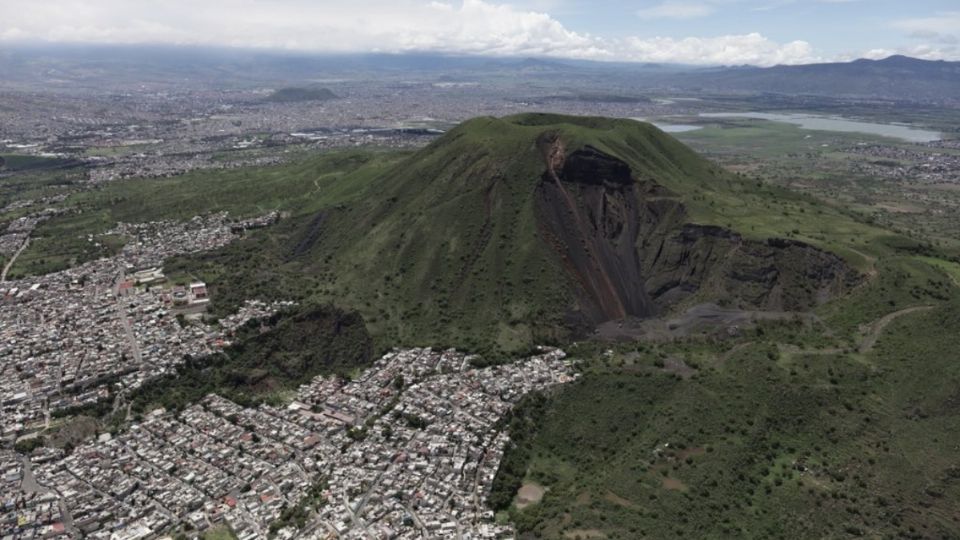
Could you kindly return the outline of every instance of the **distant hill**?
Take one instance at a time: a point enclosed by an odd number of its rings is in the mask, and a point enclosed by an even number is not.
[[[676,77],[674,82],[681,86],[719,92],[731,92],[802,94],[836,97],[845,96],[873,97],[898,100],[939,102],[960,100],[960,62],[930,61],[901,56],[892,56],[882,60],[858,60],[846,63],[832,63],[764,68],[742,67],[686,73]]]
[[[327,88],[301,88],[292,87],[277,89],[263,101],[274,103],[286,103],[316,101],[324,101],[338,99],[337,95]]]

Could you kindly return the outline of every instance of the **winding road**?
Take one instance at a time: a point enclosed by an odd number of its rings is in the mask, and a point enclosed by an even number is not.
[[[934,306],[917,306],[908,308],[891,313],[881,318],[872,324],[870,329],[865,336],[859,345],[858,352],[862,354],[868,353],[872,351],[884,329],[890,324],[900,317],[913,313],[932,310]]]

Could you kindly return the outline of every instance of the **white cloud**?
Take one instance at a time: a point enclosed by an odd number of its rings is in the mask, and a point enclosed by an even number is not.
[[[924,39],[935,39],[943,37],[956,37],[960,36],[960,11],[954,11],[940,13],[934,17],[926,17],[905,19],[893,22],[893,26],[907,32],[912,36]]]
[[[924,59],[935,60],[939,59],[950,60],[960,60],[960,11],[939,12],[934,17],[921,17],[898,20],[893,22],[892,26],[907,33],[908,37],[920,40],[921,44],[898,48],[896,53]]]
[[[960,60],[960,50],[957,46],[947,45],[920,44],[918,45],[900,48],[895,51],[895,54],[899,54],[921,59],[930,60]]]
[[[654,6],[638,10],[637,15],[643,19],[686,19],[702,17],[709,15],[714,12],[713,6],[700,2],[691,2],[683,1],[669,0]]]
[[[0,0],[0,41],[40,40],[53,42],[156,43],[250,47],[333,52],[439,52],[457,54],[524,56],[703,64],[794,64],[817,60],[810,44],[800,41],[780,44],[756,33],[705,38],[641,38],[607,39],[571,30],[546,13],[486,0],[354,0],[336,3],[317,0],[46,0],[38,1]],[[695,15],[697,4],[668,2],[675,8],[674,15]],[[532,5],[551,0],[530,0]]]
[[[888,49],[879,48],[873,49],[867,51],[860,56],[865,59],[876,60],[880,60],[896,54],[898,52]],[[850,61],[857,58],[853,56],[848,58]]]
[[[674,62],[684,62],[686,58],[699,58],[699,63],[710,64],[737,65],[742,64],[763,65],[808,63],[821,60],[814,52],[810,44],[803,41],[796,41],[784,44],[779,44],[757,33],[742,35],[735,35],[710,38],[687,38],[683,39],[657,38],[650,39],[628,38],[625,42],[621,54],[635,60],[669,63]]]

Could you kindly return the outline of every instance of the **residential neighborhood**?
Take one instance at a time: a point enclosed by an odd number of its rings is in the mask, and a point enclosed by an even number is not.
[[[226,524],[240,539],[271,538],[418,538],[422,536],[473,538],[510,538],[512,527],[497,523],[485,503],[508,438],[499,422],[522,396],[574,380],[577,376],[562,350],[550,349],[515,363],[481,369],[472,368],[471,357],[452,350],[411,349],[391,351],[354,379],[318,377],[300,389],[289,406],[246,408],[213,394],[178,414],[156,409],[115,437],[106,433],[66,454],[44,448],[22,462],[10,452],[0,455],[4,475],[0,538],[40,538],[61,535],[130,540],[156,537],[169,530],[201,531]],[[285,510],[298,507],[306,509],[303,523],[282,521]],[[22,480],[26,473],[36,476],[36,489],[28,493]]]
[[[410,349],[390,351],[366,370],[350,378],[321,376],[300,387],[288,404],[245,407],[214,394],[176,413],[160,409],[131,418],[121,431],[91,433],[71,449],[40,446],[22,455],[6,449],[0,453],[0,539],[26,539],[62,536],[127,540],[154,538],[170,532],[198,532],[226,526],[239,538],[416,538],[426,535],[490,538],[512,537],[512,527],[498,523],[485,503],[509,437],[500,421],[524,395],[571,381],[577,374],[561,349],[546,349],[517,363],[477,369],[473,357],[453,350]],[[0,319],[0,428],[4,445],[28,443],[57,423],[59,414],[100,402],[123,414],[125,396],[153,378],[170,373],[188,357],[204,357],[230,345],[232,335],[250,320],[264,319],[294,304],[248,300],[238,312],[213,323],[202,317],[211,298],[207,284],[194,278],[175,284],[163,271],[163,261],[172,256],[224,247],[248,230],[272,225],[280,218],[276,212],[241,221],[221,212],[180,222],[120,223],[107,233],[129,239],[118,254],[46,275],[2,283]]]
[[[0,283],[0,358],[0,440],[11,441],[49,426],[52,413],[105,399],[119,387],[122,392],[139,387],[148,379],[167,373],[188,355],[200,357],[229,345],[231,334],[248,320],[268,316],[290,305],[283,302],[265,303],[250,299],[237,314],[213,325],[196,318],[189,324],[182,324],[176,315],[200,315],[210,298],[204,283],[192,280],[184,286],[167,283],[160,266],[167,256],[219,248],[236,239],[243,230],[275,222],[276,213],[245,221],[232,221],[223,212],[180,223],[169,221],[133,225],[119,224],[111,233],[131,238],[119,254],[46,275]]]

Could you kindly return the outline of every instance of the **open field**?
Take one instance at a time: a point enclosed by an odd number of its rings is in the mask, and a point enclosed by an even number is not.
[[[138,179],[118,181],[99,188],[75,194],[59,205],[68,213],[41,224],[34,233],[34,241],[11,271],[16,276],[51,272],[114,252],[123,245],[124,240],[100,236],[120,222],[134,223],[158,220],[186,220],[198,215],[227,210],[233,218],[243,218],[275,211],[294,216],[304,214],[329,204],[337,204],[353,196],[355,187],[365,185],[361,177],[377,174],[403,155],[371,151],[349,151],[322,155],[290,165],[261,168],[195,172],[171,178],[146,180]],[[319,181],[325,182],[321,193]]]
[[[960,151],[953,148],[924,147],[896,140],[862,134],[804,130],[790,124],[748,119],[701,119],[686,119],[705,125],[704,129],[678,134],[681,140],[723,164],[730,170],[813,196],[822,204],[833,204],[885,228],[939,245],[953,255],[960,254],[960,194],[950,187],[958,184],[934,179],[920,181],[911,168],[923,165],[932,159],[956,158]],[[876,148],[879,152],[872,152],[863,148]]]
[[[216,527],[210,529],[204,533],[203,538],[205,540],[236,540],[236,537],[232,531],[227,527]]]

